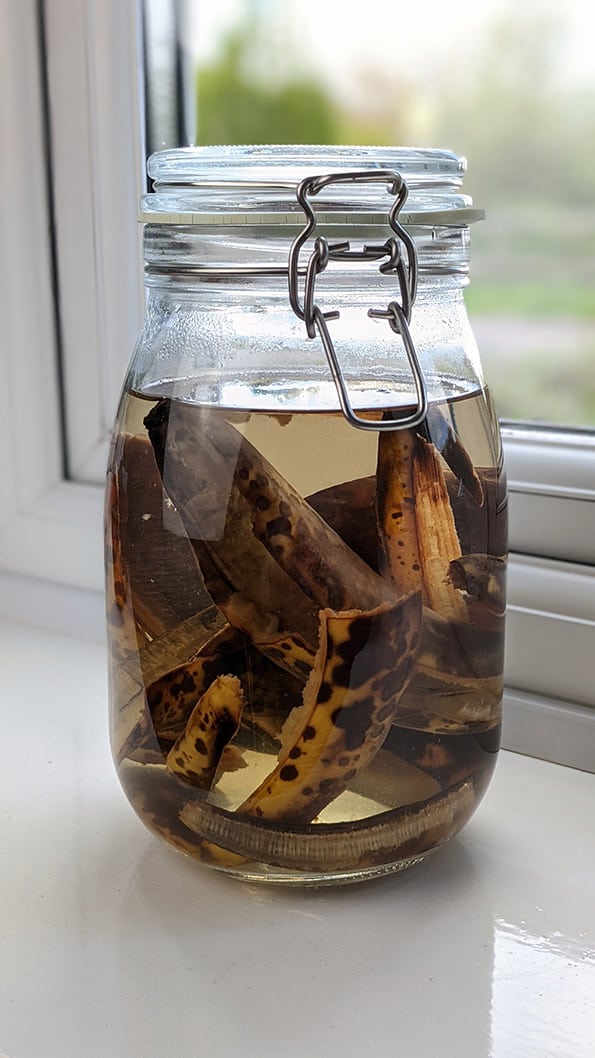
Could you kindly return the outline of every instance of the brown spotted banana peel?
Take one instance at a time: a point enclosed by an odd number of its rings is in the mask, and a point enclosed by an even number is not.
[[[308,642],[314,642],[317,629],[317,607],[279,565],[254,535],[248,508],[237,487],[235,475],[239,447],[243,442],[242,434],[226,423],[218,424],[219,413],[161,400],[144,420],[161,474],[164,490],[174,506],[196,555],[209,592],[222,611],[231,595],[237,593],[247,605],[253,605],[259,632],[296,631]],[[219,448],[213,444],[213,433],[219,440]]]
[[[127,500],[125,491],[121,487],[121,472],[110,469],[107,478],[105,520],[105,545],[107,621],[112,659],[117,664],[129,662],[150,642],[165,632],[164,615],[156,611],[154,599],[149,599],[145,584],[141,585],[136,584],[129,562],[130,554],[126,552],[125,543],[126,535],[122,528],[127,522]]]
[[[495,617],[501,617],[505,611],[505,594],[506,562],[505,558],[476,553],[461,556],[451,561],[448,574],[450,583],[456,588],[464,592],[472,602],[482,607]]]
[[[458,481],[467,491],[478,507],[484,506],[485,498],[482,482],[474,468],[473,463],[467,451],[454,431],[450,420],[439,407],[430,405],[425,424],[437,450]]]
[[[251,647],[242,634],[234,628],[228,627],[214,637],[198,654],[185,664],[177,667],[153,683],[147,690],[147,700],[156,737],[162,742],[174,741],[183,732],[194,705],[217,675],[233,674],[241,679],[249,699],[248,722],[278,740],[281,719],[297,701],[301,701],[301,691],[312,667],[314,653],[300,652],[299,645],[283,636],[278,637],[266,644],[262,652]],[[276,665],[268,665],[268,657],[278,651],[282,656]],[[296,676],[292,674],[301,663],[304,669]],[[292,662],[288,666],[284,659],[292,653]]]
[[[396,603],[384,603],[369,612],[356,610],[337,612],[325,608],[320,614],[320,646],[303,697],[303,705],[290,714],[282,733],[282,745],[276,767],[237,810],[239,815],[271,820],[302,823],[310,821],[348,786],[350,782],[375,756],[387,735],[400,699],[411,676],[420,639],[421,599],[419,593],[413,593]]]
[[[162,740],[175,740],[183,733],[193,708],[215,679],[223,674],[239,675],[242,670],[244,659],[244,638],[233,628],[226,626],[218,632],[184,664],[177,666],[147,686],[147,701],[156,737]]]
[[[381,602],[395,600],[394,592],[341,538],[248,442],[241,447],[238,459],[237,482],[242,495],[249,507],[254,533],[276,561],[321,609],[328,608],[338,611],[360,608],[365,610],[372,609]]]
[[[469,678],[463,681],[458,677],[451,682],[443,674],[423,671],[416,667],[416,671],[399,706],[398,724],[400,728],[408,728],[434,734],[463,734],[489,729],[499,722],[502,680],[498,678],[475,680]]]
[[[453,622],[465,624],[469,619],[465,601],[448,579],[448,570],[451,562],[461,557],[461,550],[443,468],[439,455],[433,444],[418,437],[413,462],[413,478],[415,501],[415,514],[418,533],[418,543],[422,568],[422,573],[430,607],[442,616]]]
[[[109,472],[106,495],[105,543],[106,579],[106,611],[110,652],[114,664],[119,664],[134,656],[139,647],[137,632],[122,555],[119,510],[119,491],[117,474]]]
[[[413,473],[414,455],[418,437],[413,430],[396,430],[379,434],[377,473],[377,502],[380,536],[383,546],[383,565],[397,588],[404,593],[423,589],[423,579],[418,538],[418,528],[416,518]]]
[[[265,611],[251,598],[234,588],[218,567],[217,559],[205,547],[195,544],[197,552],[201,554],[200,562],[206,585],[213,599],[232,627],[243,633],[263,655],[288,673],[305,682],[312,667],[316,649],[298,632],[278,631],[278,619],[270,610]],[[257,563],[255,567],[261,582],[265,579],[262,566]],[[312,642],[316,642],[317,632],[311,636]]]
[[[468,623],[467,607],[460,594],[448,579],[449,563],[461,557],[461,550],[448,493],[445,475],[436,448],[412,430],[396,430],[380,434],[377,467],[379,528],[384,547],[386,565],[397,590],[410,591],[421,586],[425,604],[444,618],[459,623]]]
[[[137,655],[126,661],[117,669],[112,671],[111,699],[113,712],[113,751],[116,762],[120,761],[133,744],[141,742],[147,738],[154,744],[155,736],[145,689],[198,654],[202,645],[209,643],[225,626],[224,618],[214,605],[204,611],[183,621],[162,636],[143,647]]]
[[[198,419],[194,410],[162,400],[145,419],[165,487],[180,516],[197,555],[208,591],[228,621],[243,632],[264,655],[298,679],[307,680],[316,653],[318,609],[339,603],[346,608],[377,606],[381,601],[395,601],[394,589],[368,567],[238,431],[223,420],[220,413],[203,412]],[[226,514],[219,527],[217,540],[205,533],[216,515],[218,503]]]
[[[229,742],[237,732],[245,702],[239,679],[231,674],[216,677],[201,697],[190,714],[184,731],[178,738],[166,756],[166,765],[171,771],[192,785],[204,789],[209,789]]]
[[[195,408],[162,400],[144,420],[164,477],[163,486],[181,515],[190,540],[207,541],[211,549],[215,540],[219,540],[228,560],[228,543],[241,558],[243,546],[251,537],[264,551],[273,565],[289,579],[310,601],[311,613],[327,607],[337,610],[357,608],[372,609],[384,601],[394,601],[395,595],[391,587],[360,558],[347,545],[247,439],[225,420],[220,411],[203,409],[198,417]],[[229,510],[234,539],[226,541],[229,526],[222,521],[215,531],[205,512],[211,512],[218,506],[223,513]],[[311,641],[305,630],[295,626],[291,617],[279,628],[300,632],[307,641]],[[253,578],[252,590],[261,592],[268,578]],[[238,588],[239,569],[229,579]],[[261,609],[267,612],[271,607],[259,599]],[[283,599],[276,598],[275,606],[283,605]],[[259,550],[262,563],[266,561]]]

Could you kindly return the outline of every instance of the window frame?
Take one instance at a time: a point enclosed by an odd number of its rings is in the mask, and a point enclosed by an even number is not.
[[[5,333],[5,385],[10,398],[0,419],[1,460],[5,485],[0,520],[0,568],[9,578],[15,575],[96,592],[102,591],[101,488],[84,483],[89,468],[105,467],[109,429],[114,409],[105,365],[114,363],[111,349],[132,348],[143,315],[136,207],[142,177],[141,116],[138,104],[139,13],[137,5],[69,0],[45,6],[37,0],[23,0],[0,8],[1,65],[0,81],[4,126],[11,149],[11,163],[4,172],[4,198],[7,205],[2,259]],[[133,148],[119,152],[110,147],[115,130]],[[73,438],[80,447],[81,460],[69,460],[66,451]],[[78,482],[67,471],[67,463],[78,472]],[[4,599],[15,596],[4,581]],[[68,63],[60,45],[68,42]],[[121,262],[117,275],[113,275],[113,261]],[[64,406],[72,411],[63,421]]]
[[[141,274],[136,205],[143,182],[142,125],[138,73],[142,49],[139,4],[105,0],[62,0],[59,5],[24,0],[2,7],[0,15],[2,107],[11,144],[11,164],[5,172],[4,200],[10,204],[3,251],[6,345],[5,380],[10,399],[0,422],[0,451],[5,484],[0,520],[0,612],[24,619],[40,606],[54,620],[50,584],[64,612],[75,598],[97,629],[103,590],[102,489],[83,480],[105,464],[108,434],[115,402],[117,359],[113,350],[132,349],[142,314]],[[505,734],[509,747],[531,752],[530,721],[542,702],[547,715],[556,717],[545,743],[538,739],[539,754],[584,768],[588,755],[580,733],[585,722],[595,722],[593,664],[595,641],[595,534],[588,532],[595,510],[595,435],[505,426],[503,432],[511,502],[511,548],[507,672],[509,707]],[[80,409],[78,420],[67,419],[68,440],[80,445],[81,459],[68,461],[82,481],[68,479],[63,456],[62,393]],[[564,715],[567,732],[575,731],[574,749],[559,745],[558,731]],[[62,41],[77,59],[66,77]],[[46,62],[41,51],[40,19],[45,24]],[[58,342],[62,344],[63,379],[59,367]],[[59,282],[52,279],[55,261]]]
[[[144,157],[144,115],[138,103],[142,96],[142,37],[138,4],[106,0],[101,4],[79,0],[61,0],[60,4],[45,3],[43,18],[46,53],[47,86],[52,172],[51,178],[55,249],[59,276],[61,361],[66,427],[65,436],[69,478],[92,483],[102,479],[106,463],[107,447],[121,383],[123,356],[129,358],[141,326],[144,302],[141,268],[141,231],[135,217],[139,195],[145,184]],[[63,41],[82,44],[69,49],[69,63],[64,62]]]
[[[510,545],[512,550],[521,554],[532,554],[546,558],[595,565],[595,430],[591,433],[585,430],[567,431],[555,428],[503,423],[502,430],[510,500]]]
[[[11,145],[11,164],[5,167],[3,192],[6,204],[2,261],[3,318],[5,338],[4,377],[8,398],[0,422],[0,455],[4,485],[0,524],[0,552],[3,571],[97,590],[101,584],[88,556],[97,550],[97,490],[65,479],[63,459],[58,334],[53,268],[52,221],[47,173],[47,118],[43,100],[43,65],[40,54],[39,14],[35,0],[25,0],[18,4],[3,5],[0,14],[0,36],[3,54],[0,64],[0,94],[7,137]]]

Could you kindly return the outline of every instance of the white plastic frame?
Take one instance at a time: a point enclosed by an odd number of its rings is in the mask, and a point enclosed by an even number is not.
[[[9,152],[3,175],[4,214],[2,260],[4,402],[0,423],[0,613],[43,619],[75,627],[77,612],[98,625],[102,606],[102,489],[83,482],[105,465],[106,438],[119,385],[122,360],[132,348],[142,310],[136,205],[142,178],[138,8],[134,0],[65,0],[45,7],[53,193],[59,285],[59,309],[67,403],[80,408],[78,420],[69,416],[70,469],[83,483],[65,478],[61,442],[62,421],[57,365],[56,326],[45,133],[44,88],[36,0],[23,0],[0,7],[0,104]],[[584,738],[585,724],[595,723],[595,579],[595,444],[592,436],[505,430],[505,448],[511,485],[512,547],[518,552],[511,561],[507,678],[511,688],[505,737],[510,748],[537,747],[540,755],[595,770],[595,728],[591,748]],[[532,744],[530,723],[543,716],[545,725]]]

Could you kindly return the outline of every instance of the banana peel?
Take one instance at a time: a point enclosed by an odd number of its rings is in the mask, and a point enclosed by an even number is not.
[[[384,551],[385,567],[397,588],[403,592],[421,589],[424,604],[449,621],[468,623],[467,607],[460,593],[449,579],[449,565],[462,555],[441,460],[434,446],[412,430],[397,430],[380,434],[377,465],[379,529]]]
[[[228,744],[237,731],[245,701],[239,678],[231,675],[217,676],[198,701],[191,713],[184,730],[167,754],[166,765],[170,770],[193,786],[209,790],[218,768],[241,766],[241,758],[223,765],[222,759]]]
[[[312,672],[304,691],[303,705],[291,713],[282,732],[282,744],[276,767],[237,810],[240,815],[279,821],[308,822],[343,791],[361,770],[367,766],[381,747],[390,727],[400,699],[411,676],[420,639],[421,601],[419,593],[414,593],[395,604],[384,603],[369,612],[358,610],[336,612],[325,608],[320,615],[320,644]]]

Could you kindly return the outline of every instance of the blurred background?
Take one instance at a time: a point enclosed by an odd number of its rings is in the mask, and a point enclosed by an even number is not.
[[[502,419],[593,429],[595,422],[595,16],[591,0],[459,0],[455,6],[423,0],[404,6],[381,0],[357,6],[334,0],[283,0],[144,0],[144,37],[147,152],[175,145],[233,143],[311,143],[448,147],[469,160],[465,189],[487,213],[487,219],[472,228],[471,284],[465,296],[489,381]]]

